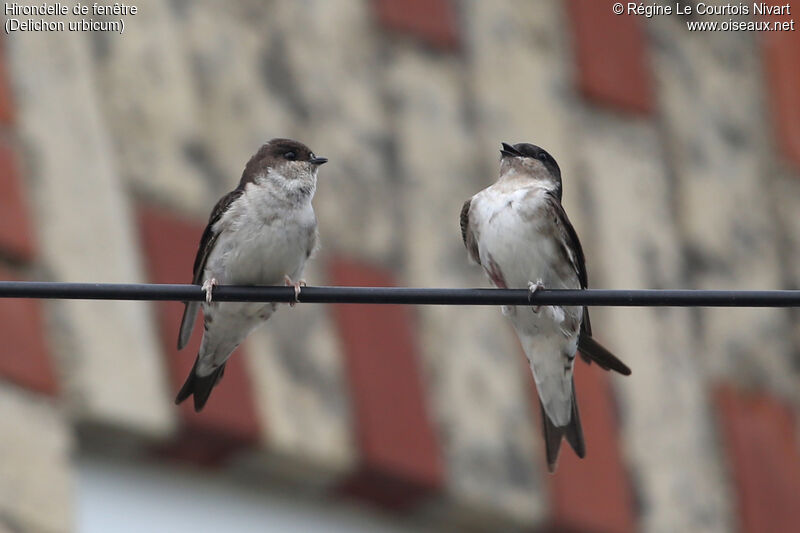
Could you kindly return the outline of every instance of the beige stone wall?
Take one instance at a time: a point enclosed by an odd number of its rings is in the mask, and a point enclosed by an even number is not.
[[[119,161],[110,136],[109,121],[98,105],[101,93],[93,82],[95,69],[88,38],[80,34],[30,33],[8,41],[9,67],[15,86],[19,134],[25,157],[41,251],[41,269],[50,280],[80,282],[144,282],[130,211],[130,198],[121,179]],[[74,300],[47,302],[54,349],[70,412],[79,420],[113,426],[121,424],[153,438],[165,438],[173,428],[173,414],[168,405],[166,385],[148,304],[131,304],[127,302],[91,302]]]

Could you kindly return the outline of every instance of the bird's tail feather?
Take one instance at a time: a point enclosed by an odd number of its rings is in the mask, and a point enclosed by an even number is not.
[[[598,342],[588,335],[582,334],[579,338],[578,349],[583,355],[587,362],[594,361],[602,368],[606,370],[613,370],[623,375],[630,375],[631,371],[629,367]]]
[[[559,453],[562,437],[565,438],[580,459],[584,457],[586,452],[584,438],[578,410],[578,406],[575,394],[575,388],[573,382],[572,391],[572,408],[570,421],[566,426],[560,427],[555,426],[550,419],[542,406],[541,411],[546,449],[546,454],[549,472],[554,473]]]
[[[222,377],[224,373],[225,363],[221,365],[208,376],[197,376],[196,370],[199,358],[197,358],[185,382],[178,393],[175,400],[175,404],[179,404],[185,400],[190,396],[194,395],[194,410],[197,412],[201,411],[206,403],[213,389]]]

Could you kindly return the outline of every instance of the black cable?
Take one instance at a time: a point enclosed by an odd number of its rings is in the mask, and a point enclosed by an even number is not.
[[[744,291],[712,290],[608,290],[600,289],[578,290],[539,290],[531,297],[526,289],[460,289],[381,287],[308,287],[301,288],[299,301],[310,303],[413,304],[422,305],[569,305],[649,307],[661,306],[684,307],[800,307],[800,290]],[[196,301],[205,299],[205,294],[199,286],[172,284],[118,284],[0,281],[0,298],[94,299],[109,300]],[[289,302],[295,300],[293,287],[273,286],[217,286],[213,291],[214,301],[273,302]]]

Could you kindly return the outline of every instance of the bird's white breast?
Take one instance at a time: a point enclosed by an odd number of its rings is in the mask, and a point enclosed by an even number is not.
[[[546,214],[547,208],[546,190],[535,187],[519,188],[504,191],[501,187],[490,187],[475,197],[472,204],[474,211],[473,219],[479,236],[478,245],[481,261],[485,268],[489,261],[494,261],[501,269],[508,288],[526,288],[529,282],[541,279],[547,287],[560,288],[571,281],[558,278],[552,264],[558,260],[558,245],[547,225],[553,223]]]
[[[245,192],[235,201],[215,225],[215,230],[220,232],[218,240],[208,259],[206,267],[207,277],[215,277],[220,284],[282,284],[286,274],[294,279],[300,278],[306,260],[316,234],[316,220],[310,200],[291,205],[282,199],[276,199],[265,185],[251,184],[247,185]]]

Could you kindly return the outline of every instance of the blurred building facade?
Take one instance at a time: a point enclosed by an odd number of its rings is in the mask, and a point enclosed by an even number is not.
[[[463,202],[496,177],[499,142],[535,142],[554,154],[564,176],[565,204],[585,248],[592,288],[774,289],[800,287],[800,33],[688,32],[684,16],[614,16],[608,1],[354,0],[138,1],[123,33],[28,32],[3,35],[0,95],[0,278],[30,280],[186,283],[204,222],[217,198],[234,187],[248,157],[269,137],[296,137],[332,161],[322,169],[315,203],[323,245],[306,276],[310,285],[487,286],[480,270],[467,263],[456,220]],[[512,331],[496,308],[300,305],[282,310],[234,355],[224,378],[201,415],[171,401],[195,357],[200,333],[183,353],[174,350],[182,305],[174,303],[0,300],[0,530],[62,532],[75,530],[77,455],[183,465],[315,499],[375,507],[402,527],[557,530],[582,532],[789,531],[800,522],[800,455],[797,416],[800,400],[800,322],[797,311],[774,309],[594,309],[596,335],[633,368],[631,378],[612,376],[578,362],[575,376],[589,454],[581,462],[564,446],[556,475],[546,474],[533,381]]]

